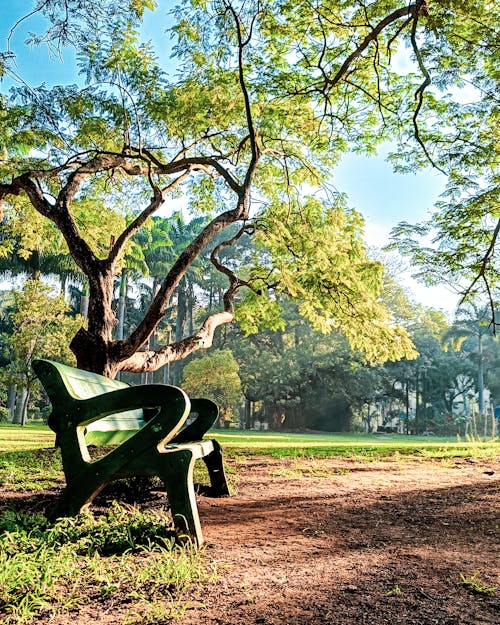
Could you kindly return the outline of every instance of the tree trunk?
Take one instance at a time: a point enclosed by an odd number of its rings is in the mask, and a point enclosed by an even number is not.
[[[246,398],[245,399],[245,412],[244,425],[244,429],[248,430],[251,428],[252,420],[252,403],[250,399]]]
[[[84,319],[88,319],[89,299],[89,293],[88,284],[85,282],[82,293],[80,303],[80,313]]]
[[[176,309],[177,311],[175,331],[175,341],[177,342],[181,341],[183,337],[187,311],[187,303],[186,282],[184,277],[179,284],[177,292],[177,305]],[[180,384],[182,373],[182,363],[179,361],[175,361],[172,370],[172,384],[176,386]]]
[[[478,356],[479,360],[478,367],[478,380],[477,384],[478,388],[478,404],[479,416],[482,417],[484,416],[484,370],[483,355],[482,340],[482,336],[480,333],[478,341]]]
[[[187,298],[187,311],[188,331],[188,335],[192,335],[194,331],[194,318],[193,320],[194,312],[195,298],[194,293],[193,286],[191,283],[189,286],[189,294]]]
[[[116,335],[117,340],[123,340],[124,336],[125,310],[126,312],[126,301],[128,286],[128,274],[126,270],[123,270],[120,281],[120,286],[117,315],[118,321]]]
[[[409,435],[410,431],[409,426],[409,381],[407,378],[406,382],[405,393],[405,416],[406,424],[405,422],[406,435]]]
[[[416,373],[415,388],[415,396],[416,400],[415,411],[415,430],[414,434],[418,436],[420,429],[420,418],[421,406],[420,383],[420,378],[418,368]]]
[[[26,425],[28,418],[28,406],[29,400],[31,393],[31,385],[29,380],[24,392],[23,403],[21,411],[21,424],[22,426]]]
[[[8,396],[7,405],[9,412],[11,422],[14,422],[15,413],[16,393],[16,385],[12,382],[8,387]]]
[[[26,415],[28,395],[28,390],[24,385],[19,393],[17,393],[16,398],[15,410],[13,423],[23,425],[26,423]]]
[[[113,379],[119,369],[119,360],[110,357],[109,348],[112,342],[112,335],[117,320],[112,308],[112,304],[114,281],[112,271],[101,273],[96,271],[89,281],[88,329],[80,328],[69,345],[77,359],[77,366],[82,369],[98,373]]]

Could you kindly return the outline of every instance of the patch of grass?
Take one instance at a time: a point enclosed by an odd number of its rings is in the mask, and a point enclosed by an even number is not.
[[[317,458],[311,458],[307,463],[303,461],[296,461],[292,466],[273,469],[270,473],[270,475],[278,477],[284,477],[292,479],[326,477],[330,478],[336,474],[346,474],[350,472],[349,469],[341,469],[328,467]]]
[[[4,452],[26,450],[47,448],[54,447],[55,435],[53,431],[47,426],[42,424],[21,426],[10,424],[0,424],[0,452]]]
[[[42,490],[60,486],[63,479],[62,465],[60,451],[53,448],[47,449],[37,449],[5,452],[0,454],[0,486],[13,491]]]
[[[500,447],[498,441],[458,441],[452,438],[420,437],[397,435],[380,436],[363,434],[302,434],[271,432],[231,431],[220,430],[214,433],[227,454],[235,457],[258,455],[266,455],[279,458],[298,457],[296,458],[347,457],[362,461],[383,460],[399,461],[408,458],[414,459],[466,457],[481,458],[496,457]]]
[[[74,519],[62,519],[51,525],[44,516],[6,510],[0,517],[0,620],[7,625],[21,625],[33,619],[87,603],[90,597],[93,602],[104,605],[110,600],[133,605],[129,622],[134,622],[132,612],[137,611],[147,618],[141,622],[152,623],[160,610],[165,618],[180,614],[187,606],[185,592],[191,586],[211,579],[214,575],[203,562],[201,553],[189,544],[179,545],[172,542],[173,531],[163,514],[147,513],[114,504],[105,515],[98,517],[87,511]]]
[[[304,458],[338,456],[345,456],[364,461],[377,460],[395,460],[407,458],[441,458],[466,457],[479,458],[496,457],[500,447],[499,441],[459,440],[452,437],[419,437],[394,434],[386,435],[343,433],[303,433],[261,432],[244,430],[212,430],[209,436],[214,436],[222,445],[225,451],[234,456],[270,455],[276,457],[295,457]],[[54,434],[47,426],[41,425],[16,426],[8,425],[0,425],[0,452],[29,450],[53,447],[54,441]]]
[[[401,596],[403,593],[402,589],[400,588],[398,584],[395,584],[395,586],[385,594],[388,596]]]
[[[497,588],[492,586],[488,586],[480,577],[480,571],[476,571],[472,576],[468,577],[467,578],[464,574],[460,574],[461,584],[472,592],[476,594],[486,595],[491,596],[495,594]]]

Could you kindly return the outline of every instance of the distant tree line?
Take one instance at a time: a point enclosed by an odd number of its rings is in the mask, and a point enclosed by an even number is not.
[[[488,306],[471,304],[460,307],[453,323],[449,324],[443,313],[414,304],[395,281],[387,276],[381,298],[396,322],[406,329],[418,352],[416,358],[370,363],[362,351],[353,349],[341,332],[322,333],[301,315],[297,304],[283,297],[284,322],[279,328],[263,330],[242,322],[229,325],[216,335],[212,352],[195,355],[182,362],[169,363],[154,373],[122,373],[122,378],[133,384],[155,381],[183,385],[191,393],[213,397],[222,407],[220,425],[293,430],[360,431],[398,431],[414,434],[491,433],[491,406],[500,403],[500,351],[491,331]],[[29,367],[33,358],[46,357],[76,364],[68,345],[74,329],[85,322],[85,277],[74,270],[69,272],[67,258],[42,254],[14,262],[15,251],[2,261],[3,277],[20,286],[0,293],[1,370],[4,391],[1,397],[3,419],[22,423],[34,416],[44,417],[46,404]],[[156,275],[186,238],[203,225],[203,219],[186,224],[178,213],[169,218],[155,218],[146,233],[148,240],[137,247],[139,253],[128,256],[115,283],[113,306],[117,317],[116,335],[134,330],[157,287]],[[150,341],[170,341],[173,335],[179,341],[191,332],[193,325],[219,305],[225,287],[209,263],[201,259],[188,272],[169,302],[168,311]],[[240,261],[244,265],[247,249],[242,241]],[[485,388],[492,395],[486,411]]]

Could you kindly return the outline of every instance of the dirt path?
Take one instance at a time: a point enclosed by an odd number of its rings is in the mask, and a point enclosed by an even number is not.
[[[362,464],[338,459],[314,461],[314,472],[306,461],[278,461],[252,459],[242,471],[237,495],[227,500],[200,499],[200,512],[207,542],[207,555],[218,563],[220,580],[216,587],[205,589],[195,600],[205,603],[190,610],[180,621],[180,625],[210,624],[233,625],[241,623],[266,625],[347,624],[483,625],[499,623],[498,589],[494,596],[473,592],[462,584],[460,574],[469,579],[479,570],[479,578],[489,586],[499,586],[499,492],[500,462],[476,460],[413,463],[399,462]]]
[[[499,587],[500,460],[404,461],[361,463],[345,459],[312,460],[253,458],[237,468],[239,479],[236,495],[224,500],[199,497],[200,514],[206,540],[206,561],[217,563],[218,583],[194,590],[189,611],[174,622],[178,625],[398,625],[492,625],[500,622],[499,589],[492,596],[464,586],[462,577],[490,587]],[[40,625],[118,625],[126,622],[127,608],[111,600],[109,605],[90,602],[85,607],[39,619]],[[4,493],[8,501],[22,499],[27,510],[46,505],[45,497]]]

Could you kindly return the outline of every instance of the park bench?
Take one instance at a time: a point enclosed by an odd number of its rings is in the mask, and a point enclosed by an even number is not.
[[[52,409],[47,423],[56,433],[56,440],[61,452],[66,485],[52,514],[53,518],[77,515],[82,507],[91,503],[98,493],[111,481],[143,475],[157,476],[163,481],[177,534],[190,536],[200,546],[203,541],[193,482],[193,470],[196,459],[203,459],[208,469],[211,484],[209,493],[213,496],[220,497],[229,495],[220,446],[216,440],[203,440],[203,436],[218,417],[218,405],[207,399],[190,399],[180,388],[161,384],[130,386],[123,382],[47,360],[34,360],[33,368],[49,397]],[[91,458],[89,446],[113,446],[103,457]]]

